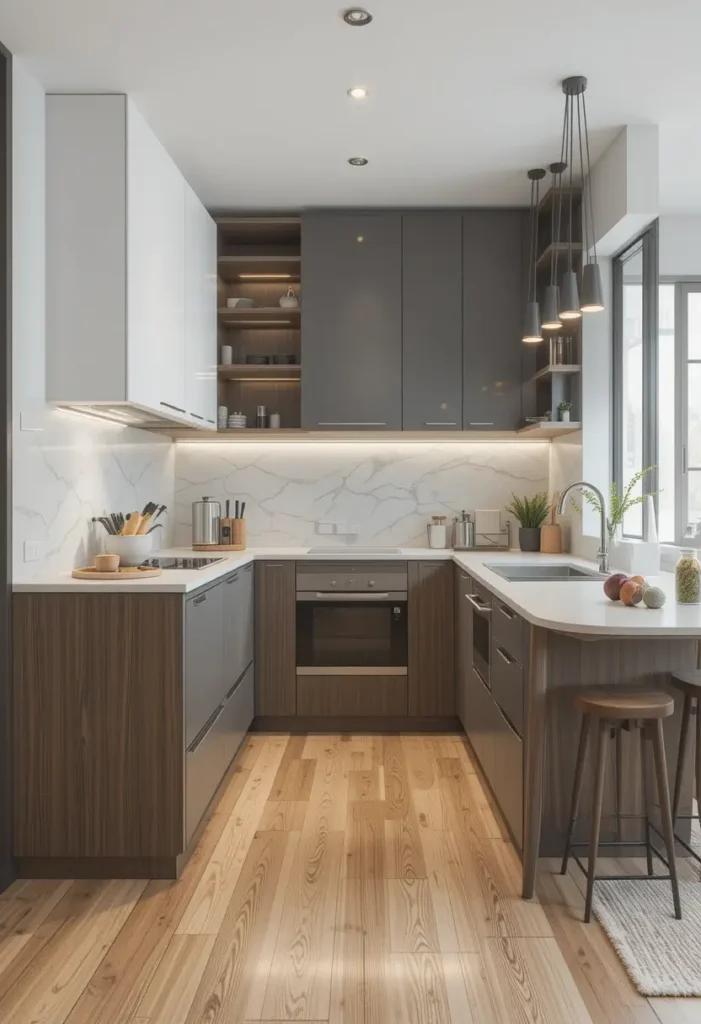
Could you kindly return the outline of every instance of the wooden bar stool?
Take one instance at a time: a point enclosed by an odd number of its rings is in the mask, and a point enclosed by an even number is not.
[[[671,674],[671,685],[683,693],[684,698],[672,809],[673,826],[678,820],[684,771],[687,755],[692,714],[696,714],[695,791],[699,821],[701,824],[701,671]],[[683,839],[678,840],[697,860],[701,859]],[[682,820],[692,820],[696,815],[681,815]]]
[[[641,760],[643,768],[643,791],[646,829],[648,873],[635,879],[671,880],[675,917],[680,920],[681,914],[669,790],[665,754],[662,720],[674,713],[674,698],[662,691],[633,691],[622,687],[586,690],[574,695],[574,706],[583,713],[572,796],[570,819],[561,870],[563,876],[567,871],[569,858],[573,847],[589,846],[587,870],[575,853],[571,854],[587,878],[584,921],[588,923],[591,918],[594,882],[598,880],[621,880],[630,876],[596,876],[596,863],[600,845],[643,845],[638,842],[600,841],[608,736],[615,736],[617,743],[617,795],[620,787],[620,729],[641,729]],[[592,728],[596,734],[595,770],[589,844],[573,842],[583,783],[584,767]],[[650,840],[649,809],[645,767],[644,742],[651,738],[667,860],[653,847]],[[652,861],[653,853],[668,866],[669,875],[654,875]],[[616,797],[616,815],[620,818],[620,796]]]

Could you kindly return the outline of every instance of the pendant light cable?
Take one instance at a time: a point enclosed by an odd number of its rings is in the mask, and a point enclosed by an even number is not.
[[[582,200],[584,208],[584,215],[582,219],[583,225],[585,262],[589,262],[589,249],[590,245],[589,230],[589,218],[587,198],[587,184],[584,173],[584,154],[582,138],[581,95],[577,94],[577,118],[578,140],[580,165],[582,180]]]
[[[591,241],[594,265],[598,263],[598,259],[596,247],[596,238],[594,226],[591,175],[591,168],[588,127],[587,119],[585,94],[582,92],[582,109],[583,113],[587,168],[586,185],[588,196],[588,205],[589,215],[591,222]]]

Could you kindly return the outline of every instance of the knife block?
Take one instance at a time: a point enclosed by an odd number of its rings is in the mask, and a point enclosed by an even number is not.
[[[246,519],[224,518],[220,519],[220,536],[221,542],[217,544],[209,544],[193,545],[193,550],[210,551],[225,551],[244,550],[246,546]]]
[[[562,552],[562,536],[560,524],[546,524],[541,527],[541,536],[540,549],[541,553],[558,554]]]

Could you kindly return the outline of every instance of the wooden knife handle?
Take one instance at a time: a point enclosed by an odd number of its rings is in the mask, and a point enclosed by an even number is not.
[[[137,510],[132,512],[130,517],[124,526],[123,533],[124,536],[132,536],[137,534],[142,518],[141,514]]]
[[[152,517],[150,513],[143,516],[136,532],[138,536],[146,534],[150,525]]]

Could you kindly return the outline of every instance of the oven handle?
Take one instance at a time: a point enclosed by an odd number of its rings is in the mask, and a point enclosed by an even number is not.
[[[406,592],[365,592],[361,593],[355,592],[297,592],[296,601],[315,601],[342,602],[346,601],[357,602],[388,601],[407,601]]]
[[[467,599],[478,613],[487,616],[491,615],[492,608],[487,604],[479,603],[471,594],[465,594]]]

